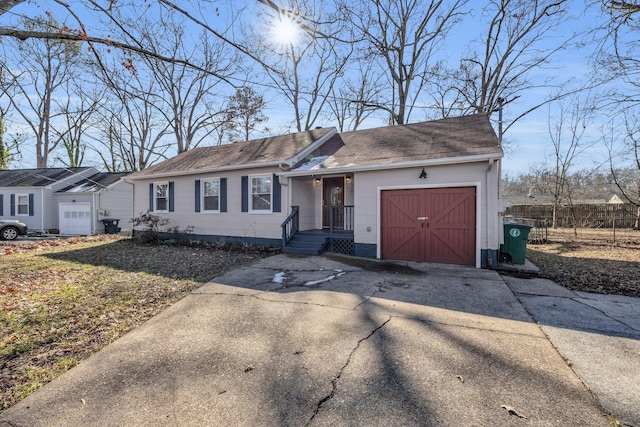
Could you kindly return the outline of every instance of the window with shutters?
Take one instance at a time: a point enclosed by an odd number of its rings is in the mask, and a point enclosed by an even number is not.
[[[220,212],[220,178],[214,178],[212,179],[206,179],[202,180],[202,212]]]
[[[161,212],[169,212],[169,199],[168,182],[162,182],[160,183],[154,183],[154,189],[155,187],[154,196],[154,211]]]
[[[17,216],[28,216],[29,214],[29,198],[28,194],[17,194],[16,197],[16,212]]]
[[[250,176],[250,212],[271,213],[272,209],[272,175],[260,175]]]

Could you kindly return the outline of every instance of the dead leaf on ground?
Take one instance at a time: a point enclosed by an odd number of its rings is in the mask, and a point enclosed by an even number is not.
[[[514,415],[518,417],[519,418],[526,419],[527,417],[519,413],[516,409],[511,406],[507,405],[502,405],[501,408],[505,409],[510,415]]]

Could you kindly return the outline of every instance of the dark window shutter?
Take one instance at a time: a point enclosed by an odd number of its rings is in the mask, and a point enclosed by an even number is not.
[[[0,216],[3,216],[4,214],[3,197],[5,195],[1,194],[0,195]]]
[[[169,212],[173,212],[174,210],[174,183],[173,181],[169,181],[168,186],[169,199],[168,203],[169,207]]]
[[[272,212],[281,212],[281,185],[279,181],[279,177],[273,173],[272,186]]]
[[[154,211],[154,185],[155,184],[151,183],[149,185],[149,210],[150,212]]]
[[[201,195],[200,191],[201,181],[199,180],[195,180],[195,212],[201,212],[201,205],[200,207],[201,199]]]
[[[242,207],[242,212],[248,212],[249,200],[249,189],[248,176],[242,176],[241,179],[241,185]]]
[[[15,216],[15,194],[11,194],[10,197],[10,214],[11,216]]]
[[[220,181],[220,192],[219,196],[220,202],[220,212],[227,212],[227,178],[221,178]]]
[[[28,208],[29,212],[29,216],[33,216],[35,215],[34,210],[34,194],[32,193],[30,193],[28,197],[28,204],[29,202]]]

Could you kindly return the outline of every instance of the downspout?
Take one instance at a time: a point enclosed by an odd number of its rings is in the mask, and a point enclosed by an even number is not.
[[[95,191],[92,195],[92,209],[94,213],[94,215],[92,215],[92,226],[91,224],[92,230],[92,235],[96,233],[96,229],[98,212],[99,206],[96,206],[96,195]]]
[[[495,222],[496,220],[491,214],[492,210],[496,210],[497,206],[492,206],[498,202],[493,198],[495,190],[491,178],[495,160],[493,159],[489,159],[486,171],[486,202],[485,210],[486,208],[485,216],[487,219],[487,233],[485,238],[486,262],[486,267],[491,268],[498,261],[494,258],[493,249],[490,244],[490,236],[494,236],[496,232]]]
[[[44,198],[44,187],[42,187],[41,190],[41,232],[43,233],[45,232],[44,227],[44,215],[45,211]],[[54,210],[55,208],[55,202],[54,204]],[[53,199],[53,194],[52,197]],[[54,214],[55,216],[55,211]]]

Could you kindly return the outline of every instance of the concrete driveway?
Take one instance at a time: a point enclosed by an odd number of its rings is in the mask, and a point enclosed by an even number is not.
[[[356,426],[468,425],[479,426],[610,426],[606,411],[571,367],[547,337],[548,329],[531,320],[541,305],[523,279],[503,278],[495,271],[429,264],[402,265],[349,258],[297,257],[278,255],[220,276],[0,415],[0,426],[225,426]],[[557,324],[549,325],[563,333],[581,333],[585,330]],[[639,338],[626,338],[632,351],[638,349]]]

